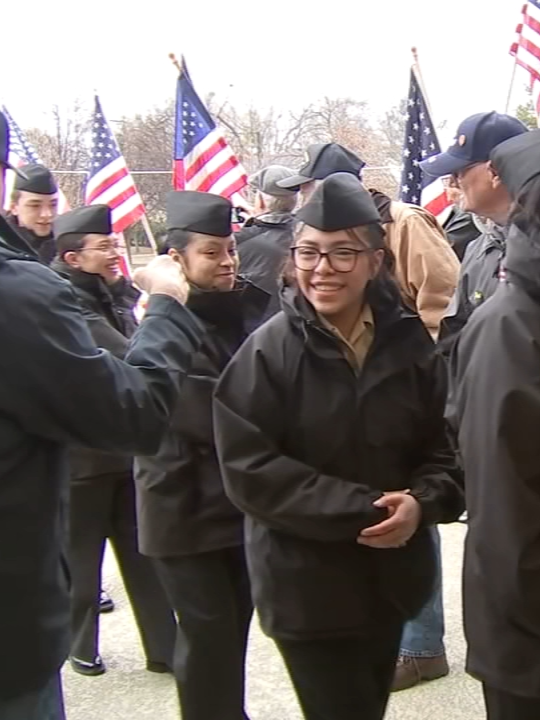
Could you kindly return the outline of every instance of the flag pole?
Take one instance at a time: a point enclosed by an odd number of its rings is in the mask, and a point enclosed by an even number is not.
[[[182,66],[181,64],[176,57],[174,53],[170,52],[168,56],[172,63],[176,68],[178,70],[178,74],[181,75],[182,71]]]
[[[430,105],[429,98],[425,88],[425,85],[420,67],[417,47],[413,46],[411,50],[413,57],[413,71],[415,74],[419,85],[422,91],[425,103],[428,109],[429,114],[432,122],[433,122],[433,114],[432,109]]]
[[[518,65],[517,61],[517,57],[515,57],[512,74],[511,77],[507,97],[505,108],[505,114],[508,114],[510,107],[511,98],[513,93],[514,83],[515,85],[516,70]]]
[[[146,212],[140,219],[148,241],[153,251],[157,254],[158,252],[157,244],[151,228],[148,219]]]

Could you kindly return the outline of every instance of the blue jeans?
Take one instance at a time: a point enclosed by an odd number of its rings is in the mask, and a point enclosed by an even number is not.
[[[440,535],[437,527],[433,527],[431,531],[436,550],[437,564],[437,572],[434,592],[428,602],[416,617],[405,625],[401,641],[400,655],[416,657],[436,657],[442,655],[445,651],[443,640],[445,631],[442,586],[442,564]]]
[[[44,687],[39,690],[22,695],[10,700],[0,700],[0,720],[66,720],[63,699],[60,674],[56,673],[47,683]]]

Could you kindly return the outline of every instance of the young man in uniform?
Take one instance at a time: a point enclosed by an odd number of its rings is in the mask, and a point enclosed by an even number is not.
[[[24,177],[17,175],[15,180],[14,187],[10,200],[10,207],[7,219],[17,233],[24,238],[38,256],[41,262],[50,265],[56,253],[53,235],[53,223],[58,211],[58,187],[52,174],[46,167],[36,164],[29,164],[21,168]]]

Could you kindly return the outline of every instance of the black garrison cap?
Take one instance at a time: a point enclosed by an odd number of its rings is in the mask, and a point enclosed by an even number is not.
[[[19,191],[23,191],[45,195],[51,195],[58,192],[58,186],[51,172],[44,166],[37,164],[29,164],[20,168],[25,177],[17,176],[14,185],[14,190]]]
[[[302,185],[311,181],[324,179],[331,174],[346,172],[359,177],[365,164],[355,153],[336,143],[326,143],[324,144],[314,144],[309,146],[307,151],[308,161],[297,173],[288,178],[276,181],[280,188],[297,189]]]
[[[58,216],[55,220],[53,230],[55,239],[59,239],[61,236],[73,233],[109,235],[113,232],[111,210],[107,205],[91,205],[84,207],[78,208]]]
[[[191,191],[174,191],[168,194],[166,205],[166,213],[167,217],[166,226],[168,231],[176,229],[219,237],[228,237],[232,234],[231,218],[233,206],[230,201],[220,196],[210,193]]]
[[[491,153],[490,160],[513,199],[517,199],[526,184],[540,174],[540,130],[535,130],[517,135],[496,146]]]
[[[324,180],[314,192],[310,199],[295,215],[298,219],[308,225],[323,231],[330,232],[381,222],[380,216],[370,194],[362,185],[359,179],[348,173],[335,173]]]

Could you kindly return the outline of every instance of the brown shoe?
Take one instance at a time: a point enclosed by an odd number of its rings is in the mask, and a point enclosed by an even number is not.
[[[400,691],[411,688],[424,681],[431,681],[449,675],[449,667],[445,653],[441,655],[434,657],[413,657],[400,655],[396,667],[392,688],[392,692]]]

